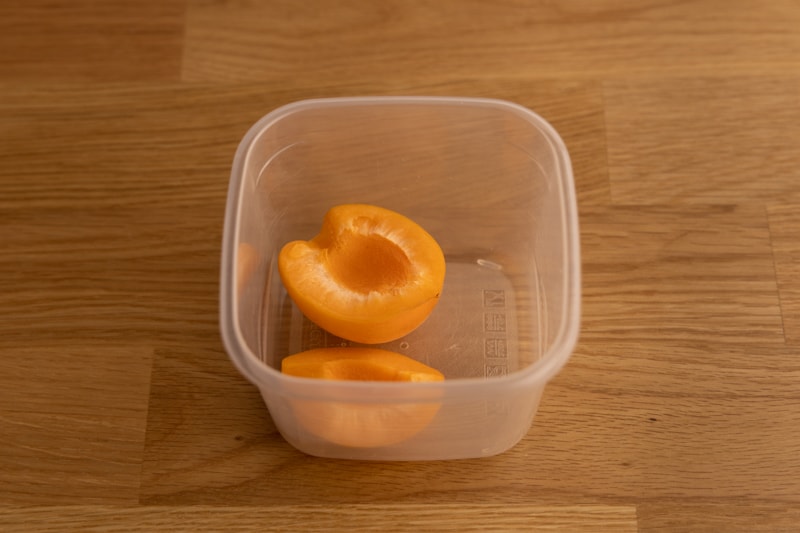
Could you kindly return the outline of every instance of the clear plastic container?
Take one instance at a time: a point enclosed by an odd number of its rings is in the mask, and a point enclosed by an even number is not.
[[[221,326],[224,343],[235,366],[260,390],[277,428],[289,443],[308,454],[327,457],[378,460],[423,460],[469,458],[497,455],[512,447],[528,432],[546,384],[568,360],[579,333],[580,284],[578,218],[571,165],[566,148],[555,130],[538,115],[513,103],[488,99],[425,97],[365,97],[299,101],[276,110],[259,120],[242,139],[233,164],[225,222],[221,275]],[[286,295],[276,268],[277,254],[287,241],[314,237],[328,208],[345,203],[368,203],[391,209],[413,219],[435,237],[446,255],[447,274],[440,302],[426,322],[410,335],[380,347],[407,355],[442,371],[447,379],[439,383],[401,383],[334,381],[290,377],[279,373],[281,358],[312,347],[351,345],[307,321]]]

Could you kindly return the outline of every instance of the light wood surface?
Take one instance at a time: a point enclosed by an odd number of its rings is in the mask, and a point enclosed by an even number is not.
[[[454,531],[453,516],[460,516],[456,526],[463,532],[483,532],[490,528],[497,531],[528,531],[533,533],[559,531],[570,531],[578,533],[636,533],[636,510],[634,506],[589,505],[555,506],[514,505],[500,506],[477,503],[468,507],[443,504],[402,504],[384,505],[364,504],[328,506],[309,505],[240,506],[143,506],[122,508],[78,505],[20,509],[6,513],[0,508],[0,517],[5,519],[6,531],[27,531],[35,527],[37,531],[99,531],[126,532],[131,530],[192,532],[202,530],[245,532],[270,530],[320,532],[335,530],[360,532],[387,529],[400,532],[445,532]]]
[[[800,5],[797,1],[470,1],[311,2],[235,0],[99,1],[0,1],[0,531],[256,530],[767,532],[800,530],[800,109]],[[218,283],[221,233],[230,163],[241,136],[262,114],[302,98],[369,94],[479,95],[512,100],[539,112],[561,132],[573,159],[580,210],[584,283],[582,335],[572,360],[546,389],[534,426],[518,447],[488,459],[422,463],[364,463],[311,458],[290,447],[278,434],[257,391],[238,374],[223,351],[218,331]]]

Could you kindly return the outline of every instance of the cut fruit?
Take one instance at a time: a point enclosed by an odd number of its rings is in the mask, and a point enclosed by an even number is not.
[[[375,402],[361,403],[294,399],[291,403],[295,419],[309,432],[330,442],[344,446],[361,448],[386,446],[407,440],[429,425],[439,410],[440,404],[437,400],[442,392],[437,389],[415,391],[415,401],[404,402],[396,398],[382,403],[378,397]],[[445,379],[439,371],[403,355],[385,350],[367,347],[317,348],[284,358],[281,367],[282,372],[288,375],[320,379],[392,382],[439,382]]]
[[[309,241],[292,241],[285,245],[279,255],[278,265],[281,278],[288,293],[299,309],[313,322],[333,334],[352,341],[369,344],[388,342],[408,334],[424,322],[437,303],[444,283],[445,261],[442,251],[435,239],[417,224],[406,217],[390,210],[365,204],[348,204],[334,207],[325,215],[320,233]]]
[[[322,379],[372,381],[419,382],[441,381],[445,378],[439,371],[404,355],[382,349],[367,347],[335,347],[312,349],[284,358],[281,364],[281,371],[286,374],[295,376]]]

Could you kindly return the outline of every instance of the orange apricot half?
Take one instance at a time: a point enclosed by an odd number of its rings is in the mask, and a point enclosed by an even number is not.
[[[389,402],[376,401],[354,402],[343,401],[294,399],[291,403],[295,418],[307,431],[330,442],[344,446],[360,448],[388,446],[411,438],[431,423],[440,407],[438,390],[424,391],[430,397],[420,401],[418,391],[414,401],[405,402],[396,398]],[[310,350],[289,356],[282,361],[281,371],[286,374],[301,377],[343,380],[413,382],[435,382],[445,379],[439,371],[410,358],[390,351],[368,347],[336,347]]]
[[[423,323],[437,304],[444,283],[445,269],[444,254],[435,239],[420,226],[405,216],[384,208],[363,204],[346,204],[331,208],[325,215],[320,233],[310,240],[289,242],[281,250],[278,261],[279,273],[289,295],[308,319],[333,334],[352,341],[369,344],[388,342],[408,334]]]
[[[437,370],[402,354],[382,349],[369,347],[334,347],[312,349],[289,356],[282,360],[281,371],[286,374],[301,377],[342,380],[416,382],[442,381],[445,377]]]

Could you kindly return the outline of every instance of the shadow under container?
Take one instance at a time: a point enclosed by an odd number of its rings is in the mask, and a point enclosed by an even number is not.
[[[243,138],[234,159],[225,220],[221,272],[221,331],[226,348],[238,371],[259,388],[278,430],[289,443],[307,454],[336,458],[380,460],[435,460],[492,456],[512,448],[529,430],[545,385],[569,359],[579,333],[580,281],[579,235],[574,183],[568,152],[555,130],[538,115],[518,105],[499,100],[446,97],[364,97],[299,101],[275,110],[258,121]],[[288,297],[277,271],[277,255],[286,242],[315,236],[329,207],[349,203],[366,203],[388,208],[409,217],[432,234],[444,251],[448,270],[439,304],[425,323],[409,335],[378,347],[405,354],[441,371],[447,380],[436,383],[400,383],[315,380],[284,375],[279,371],[282,358],[310,348],[353,345],[326,332],[304,318]]]

